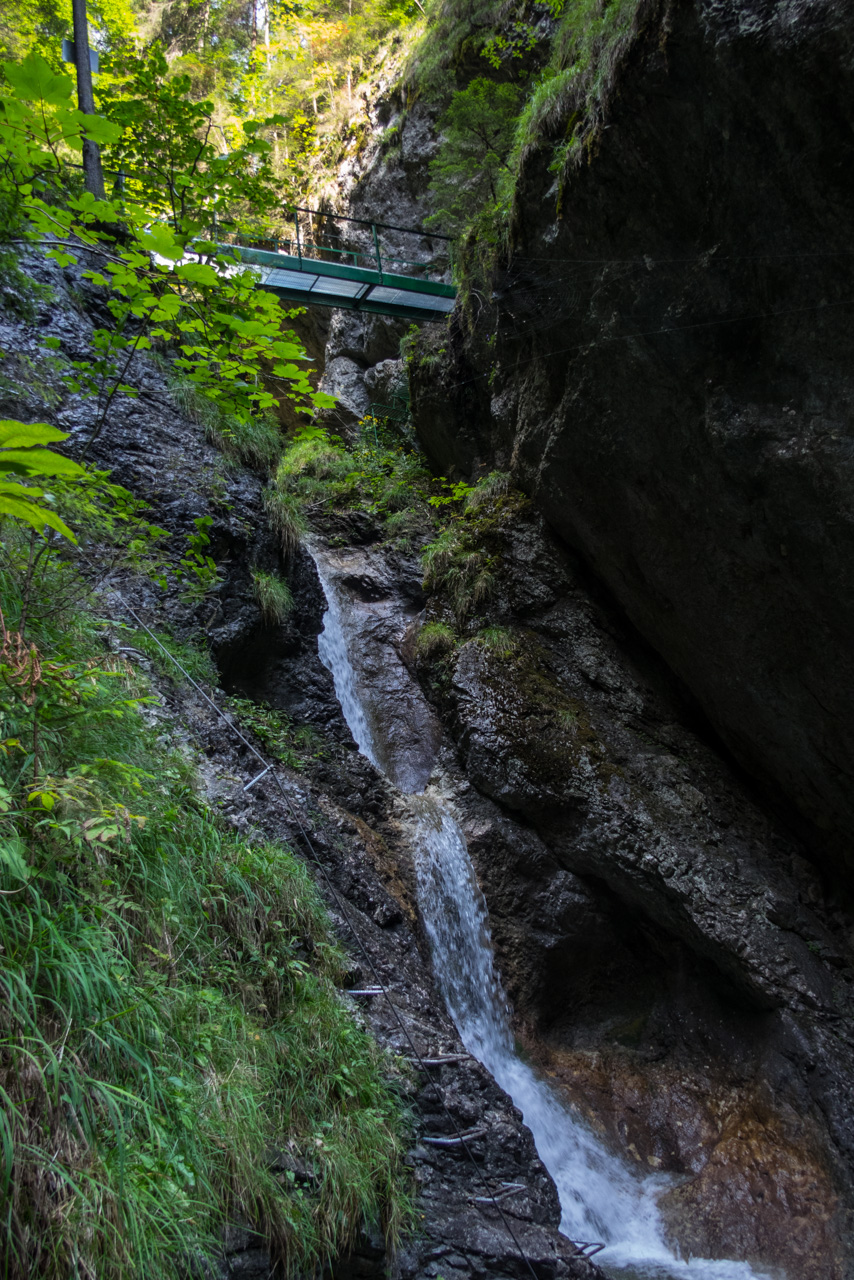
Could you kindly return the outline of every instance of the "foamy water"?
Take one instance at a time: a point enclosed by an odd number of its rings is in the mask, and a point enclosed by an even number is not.
[[[607,1246],[594,1259],[605,1272],[622,1280],[772,1280],[745,1262],[696,1258],[681,1260],[667,1244],[656,1198],[675,1182],[670,1177],[642,1173],[605,1147],[544,1080],[516,1055],[510,1025],[509,1007],[494,965],[487,910],[463,835],[451,805],[435,786],[406,798],[415,848],[419,906],[431,946],[433,964],[440,990],[466,1049],[481,1061],[522,1112],[540,1156],[557,1187],[562,1211],[561,1230],[574,1241],[599,1241]],[[362,641],[349,632],[346,605],[319,556],[315,558],[328,605],[318,646],[321,659],[331,673],[343,714],[362,753],[381,771],[385,744],[379,742],[348,654],[348,646]]]

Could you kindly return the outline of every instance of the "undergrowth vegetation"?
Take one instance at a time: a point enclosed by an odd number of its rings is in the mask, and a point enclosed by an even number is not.
[[[319,522],[332,513],[346,511],[362,511],[381,525],[388,539],[407,545],[420,535],[423,541],[432,525],[431,496],[436,486],[422,456],[387,432],[364,434],[349,447],[340,439],[319,431],[310,431],[302,434],[285,452],[277,470],[271,494],[266,500],[269,510],[280,504],[296,527]]]
[[[316,729],[309,725],[295,725],[287,712],[247,699],[232,695],[229,699],[229,705],[235,712],[243,728],[251,729],[269,754],[292,769],[303,769],[308,760],[318,758],[323,755],[323,741]]]
[[[261,472],[268,472],[274,468],[282,450],[282,439],[277,422],[271,413],[257,412],[250,416],[240,417],[201,392],[194,383],[174,373],[169,379],[170,394],[180,410],[186,417],[202,426],[207,440],[218,448],[230,462],[243,464]]]
[[[513,149],[513,167],[517,172],[530,151],[547,143],[555,147],[550,169],[564,177],[568,165],[578,160],[603,123],[602,108],[609,92],[620,56],[630,40],[640,0],[566,0],[552,45],[550,61],[534,84],[518,122]]]
[[[501,472],[492,472],[485,476],[474,486],[463,486],[466,491],[461,497],[461,509],[455,512],[436,538],[423,549],[424,587],[441,593],[448,600],[458,629],[475,620],[496,591],[500,564],[500,540],[495,535],[502,514],[520,502],[520,495],[514,495],[509,474]]]
[[[256,1229],[288,1275],[306,1275],[347,1250],[363,1224],[381,1229],[392,1244],[410,1213],[402,1160],[405,1126],[391,1067],[341,1002],[336,990],[347,969],[310,876],[284,845],[239,837],[198,796],[189,759],[168,747],[169,727],[154,710],[151,687],[127,661],[139,649],[160,666],[169,660],[146,636],[102,626],[81,581],[56,604],[54,577],[67,581],[75,571],[52,550],[30,573],[37,537],[7,536],[0,578],[0,939],[0,1219],[3,1225],[3,1273],[7,1280],[163,1280],[212,1272],[227,1222],[242,1221]],[[163,639],[197,675],[210,675],[200,654]]]
[[[420,554],[424,587],[449,615],[432,619],[422,628],[417,643],[418,655],[426,659],[446,656],[466,634],[474,634],[483,624],[486,607],[496,592],[500,573],[502,522],[527,500],[513,488],[510,474],[493,470],[474,484],[430,475],[422,456],[385,436],[376,443],[368,433],[350,446],[320,430],[306,432],[285,451],[276,474],[273,493],[299,504],[300,517],[334,541],[338,533],[335,518],[357,512],[370,516],[378,538],[395,548]],[[508,637],[487,631],[479,637],[484,644],[504,650]]]
[[[550,169],[558,176],[558,214],[568,173],[596,143],[621,56],[633,37],[640,0],[550,0],[544,5],[515,0],[479,0],[473,7],[458,0],[442,0],[410,57],[405,78],[411,90],[432,99],[442,110],[438,123],[441,143],[430,165],[433,212],[428,222],[457,237],[455,259],[464,299],[472,286],[489,276],[498,254],[509,245],[515,218],[518,184],[525,163],[533,152],[544,148],[551,151]]]

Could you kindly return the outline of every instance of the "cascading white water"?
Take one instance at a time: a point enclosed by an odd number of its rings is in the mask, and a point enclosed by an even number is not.
[[[681,1261],[666,1243],[655,1197],[672,1182],[661,1175],[642,1176],[606,1148],[514,1050],[507,1001],[494,967],[487,912],[462,832],[448,803],[434,785],[406,799],[412,817],[420,909],[430,941],[436,976],[450,1014],[467,1049],[481,1061],[522,1112],[542,1160],[556,1184],[562,1209],[561,1230],[572,1239],[607,1243],[595,1259],[604,1271],[620,1280],[771,1280],[743,1262],[696,1258]],[[347,625],[335,584],[315,557],[328,606],[318,647],[321,659],[331,673],[344,716],[361,751],[385,773],[382,744],[370,723],[348,654]]]
[[[332,674],[337,698],[348,726],[359,749],[376,767],[382,770],[382,766],[376,756],[373,736],[365,711],[363,701],[357,692],[354,674],[348,655],[339,599],[323,569],[322,565],[315,556],[315,563],[326,600],[327,608],[323,620],[323,629],[318,638],[318,651],[321,661]]]

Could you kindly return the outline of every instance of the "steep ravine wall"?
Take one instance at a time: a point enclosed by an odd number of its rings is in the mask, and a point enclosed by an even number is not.
[[[578,550],[640,631],[689,687],[735,757],[808,818],[815,857],[850,881],[854,799],[854,653],[851,399],[854,275],[850,228],[854,180],[854,12],[841,0],[678,0],[640,5],[636,40],[616,72],[604,128],[564,182],[550,172],[551,142],[529,155],[522,171],[511,258],[444,346],[450,354],[412,368],[419,434],[441,468],[509,465],[557,531]]]
[[[603,131],[564,184],[550,170],[550,145],[526,158],[510,260],[449,330],[427,331],[409,370],[418,436],[441,472],[472,476],[507,468],[534,500],[534,511],[505,531],[500,588],[484,619],[513,629],[518,647],[509,662],[471,641],[419,674],[457,748],[465,779],[457,799],[489,907],[500,967],[528,1050],[617,1147],[648,1168],[678,1172],[686,1181],[667,1201],[668,1220],[686,1249],[780,1266],[791,1280],[854,1275],[850,1256],[854,1117],[850,1106],[852,931],[850,896],[852,635],[851,394],[851,91],[854,18],[842,3],[641,3],[635,41],[616,73]],[[396,195],[417,213],[425,194],[424,158],[435,144],[419,103],[401,119],[402,158],[387,163],[378,155],[355,189],[353,208],[378,215]],[[413,630],[397,646],[413,662]],[[450,616],[438,597],[427,617]]]

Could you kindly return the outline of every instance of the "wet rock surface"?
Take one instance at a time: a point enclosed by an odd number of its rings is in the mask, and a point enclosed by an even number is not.
[[[498,962],[524,1042],[544,1069],[598,1128],[642,1168],[671,1172],[686,1180],[662,1199],[663,1214],[681,1248],[711,1256],[741,1257],[809,1279],[847,1274],[854,1122],[851,1108],[852,916],[785,829],[760,808],[749,786],[697,730],[703,725],[653,654],[590,591],[583,568],[558,546],[532,507],[508,511],[496,594],[487,616],[513,636],[512,649],[498,652],[484,639],[469,640],[441,662],[421,669],[457,744],[468,788],[458,799],[467,840],[488,902]]]
[[[853,200],[851,110],[854,15],[844,0],[814,0],[651,3],[639,5],[635,40],[614,73],[602,131],[563,185],[551,173],[552,145],[531,148],[522,173],[514,253],[473,326],[450,335],[447,359],[413,368],[419,434],[442,469],[511,464],[554,528],[578,549],[633,622],[691,689],[735,757],[809,819],[813,857],[851,883],[854,753],[852,447],[850,212]]]
[[[422,1280],[448,1274],[467,1280],[489,1276],[515,1278],[530,1274],[496,1209],[480,1202],[513,1181],[520,1192],[503,1210],[538,1277],[592,1280],[600,1273],[556,1230],[559,1212],[556,1194],[517,1110],[480,1065],[466,1054],[434,988],[413,902],[409,845],[401,826],[397,794],[361,755],[335,744],[302,775],[278,768],[283,791],[269,777],[256,784],[249,799],[244,788],[260,769],[257,758],[236,738],[231,715],[223,720],[190,686],[164,687],[158,714],[198,761],[206,796],[242,834],[258,833],[288,842],[313,866],[337,931],[353,958],[352,985],[360,990],[382,983],[390,996],[347,997],[383,1045],[405,1058],[458,1059],[422,1070],[413,1062],[409,1090],[414,1119],[413,1145],[410,1154],[421,1228],[391,1260],[376,1241],[365,1240],[354,1257],[335,1266],[336,1276],[394,1275],[402,1280]],[[251,1231],[235,1230],[228,1243],[228,1274],[268,1276],[271,1270]],[[423,1138],[451,1138],[470,1132],[474,1165],[458,1146],[437,1147]],[[105,584],[104,605],[119,607]]]
[[[685,1254],[744,1258],[798,1280],[848,1276],[851,1192],[851,1039],[852,921],[788,832],[762,810],[748,784],[701,734],[702,721],[657,659],[591,591],[583,569],[554,539],[530,505],[514,503],[504,520],[499,585],[486,619],[513,636],[512,652],[501,654],[475,638],[448,657],[418,662],[424,688],[458,748],[427,751],[420,765],[449,786],[488,902],[499,968],[516,1012],[516,1030],[535,1063],[596,1130],[640,1169],[676,1179],[660,1201],[666,1227]],[[415,725],[429,716],[405,678],[416,661],[413,634],[424,615],[413,613],[409,569],[390,564],[381,545],[315,550],[349,600],[350,651],[357,679],[383,733],[393,735],[401,713]]]

